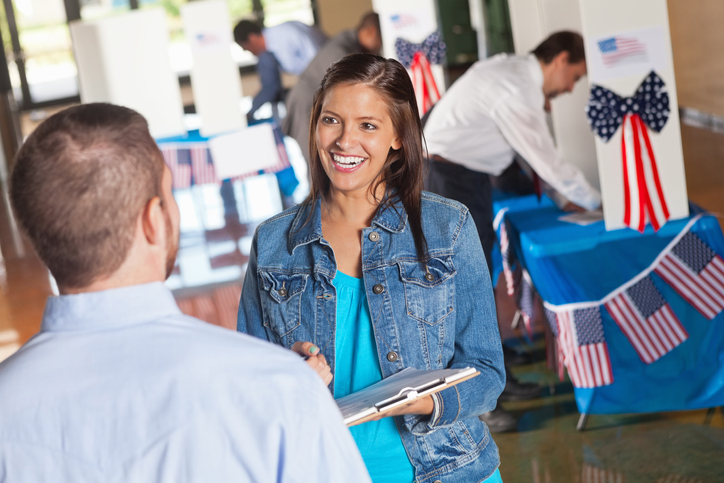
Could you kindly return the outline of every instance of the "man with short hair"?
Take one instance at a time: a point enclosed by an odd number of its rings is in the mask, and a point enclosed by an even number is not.
[[[316,28],[297,21],[285,22],[274,27],[264,28],[249,20],[242,20],[235,27],[233,32],[235,41],[245,50],[249,51],[258,58],[257,69],[262,87],[261,91],[254,97],[251,110],[246,115],[251,120],[255,112],[264,104],[268,102],[276,103],[283,100],[283,90],[281,78],[281,70],[296,75],[301,74],[327,40],[326,36]]]
[[[583,38],[576,32],[562,31],[550,35],[528,56],[522,57],[503,54],[477,62],[451,86],[434,107],[426,122],[424,130],[430,162],[425,181],[425,189],[465,204],[474,219],[491,272],[491,254],[496,237],[493,225],[491,176],[498,176],[508,168],[518,155],[546,183],[557,192],[557,203],[567,209],[597,209],[601,202],[600,194],[586,180],[578,168],[563,161],[556,148],[548,127],[546,115],[550,101],[559,95],[573,90],[575,84],[586,72]],[[534,384],[518,384],[508,370],[509,378],[500,400],[528,399],[539,395],[540,387]],[[483,418],[494,432],[515,429],[516,420],[499,408]]]
[[[282,128],[285,134],[294,138],[300,146],[304,155],[308,160],[310,118],[312,110],[313,97],[330,65],[347,55],[355,53],[368,53],[379,54],[382,48],[379,15],[373,12],[369,12],[362,17],[356,29],[343,31],[330,40],[323,46],[298,79],[297,83],[290,91],[286,100],[287,114],[282,123]]]
[[[61,482],[91,481],[118,482],[240,481],[244,482],[369,481],[364,464],[324,383],[297,355],[272,345],[183,315],[163,282],[173,268],[179,237],[179,211],[171,192],[171,176],[141,114],[110,104],[87,104],[63,110],[40,125],[19,151],[12,176],[11,197],[18,219],[57,282],[61,296],[48,298],[40,332],[0,366],[0,481]],[[324,362],[311,355],[312,366]]]

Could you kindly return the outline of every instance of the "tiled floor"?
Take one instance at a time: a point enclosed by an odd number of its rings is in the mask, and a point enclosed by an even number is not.
[[[521,380],[541,382],[545,388],[543,397],[529,402],[505,403],[505,407],[519,418],[518,432],[494,435],[502,457],[501,473],[506,483],[529,482],[539,483],[664,482],[724,482],[724,415],[720,410],[708,418],[706,410],[644,415],[594,415],[589,419],[586,432],[575,431],[578,415],[570,382],[559,382],[543,361],[514,369]],[[184,311],[229,328],[234,328],[240,284],[254,229],[259,222],[282,209],[275,177],[256,177],[234,186],[238,217],[226,217],[218,185],[202,186],[178,191],[176,195],[183,215],[181,245],[176,271],[167,284],[174,289]],[[52,291],[47,272],[35,257],[16,258],[9,238],[3,209],[0,205],[0,236],[4,257],[0,259],[0,358],[10,353],[37,331],[46,298]],[[719,165],[724,155],[724,136],[682,125],[689,195],[692,200],[715,212],[724,213],[724,172]],[[503,297],[499,307],[504,338],[516,336],[507,326],[512,310]],[[541,358],[542,345],[539,340],[531,349]],[[296,199],[303,197],[306,188],[302,187]]]

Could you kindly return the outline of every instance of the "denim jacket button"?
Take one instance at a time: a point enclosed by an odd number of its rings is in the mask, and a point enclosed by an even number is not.
[[[283,288],[278,290],[278,294],[282,297],[285,297],[287,294],[287,290]]]
[[[373,292],[376,294],[380,294],[384,292],[384,286],[381,284],[377,284],[373,286]]]
[[[393,351],[392,351],[388,353],[386,357],[388,361],[393,362],[397,361],[398,359],[399,358],[397,353]]]
[[[425,274],[425,279],[430,282],[434,281],[435,278],[433,274],[428,272],[428,273]]]
[[[368,237],[370,241],[375,242],[377,242],[380,238],[379,234],[376,232],[371,232]]]

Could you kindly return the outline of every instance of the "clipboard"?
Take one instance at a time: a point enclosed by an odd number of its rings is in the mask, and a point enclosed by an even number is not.
[[[425,396],[442,390],[472,378],[480,374],[475,368],[467,367],[458,369],[428,370],[419,370],[411,368],[407,368],[364,389],[336,400],[346,426],[352,426],[370,421],[380,414]]]

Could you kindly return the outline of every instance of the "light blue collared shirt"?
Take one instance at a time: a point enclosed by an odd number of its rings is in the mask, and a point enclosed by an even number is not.
[[[0,481],[43,482],[274,482],[369,482],[365,467],[331,397],[319,377],[294,354],[257,339],[207,324],[180,313],[171,293],[160,282],[92,293],[48,298],[40,332],[0,366]]]

